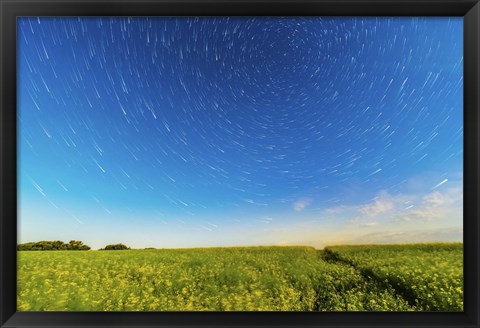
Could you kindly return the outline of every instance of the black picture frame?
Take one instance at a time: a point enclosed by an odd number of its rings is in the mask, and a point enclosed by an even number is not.
[[[460,327],[468,328],[480,327],[480,312],[479,257],[480,251],[479,200],[480,81],[480,5],[477,0],[267,0],[110,0],[35,0],[0,0],[1,67],[0,96],[1,101],[0,134],[1,153],[0,168],[1,189],[0,194],[0,264],[0,327],[206,327],[261,327],[265,326],[294,327]],[[465,306],[464,312],[407,312],[329,312],[325,313],[277,312],[165,312],[149,313],[113,312],[16,312],[16,284],[17,186],[16,171],[17,167],[16,84],[16,18],[20,16],[258,16],[462,16],[464,20],[464,255]]]

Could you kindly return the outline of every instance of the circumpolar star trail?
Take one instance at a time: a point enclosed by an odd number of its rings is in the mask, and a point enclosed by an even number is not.
[[[429,206],[431,189],[442,193],[442,199],[456,199],[451,188],[462,186],[463,130],[462,18],[248,17],[68,18],[18,18],[19,240],[58,239],[79,239],[101,248],[108,241],[128,242],[133,246],[181,247],[185,246],[290,243],[319,244],[324,235],[334,232],[339,239],[356,222],[364,229],[417,229],[422,207]],[[461,228],[461,217],[440,223],[443,229]],[[436,208],[459,203],[435,201]],[[446,214],[456,213],[451,208],[441,207]],[[362,213],[375,213],[375,217],[361,217]],[[417,226],[402,226],[414,221]]]

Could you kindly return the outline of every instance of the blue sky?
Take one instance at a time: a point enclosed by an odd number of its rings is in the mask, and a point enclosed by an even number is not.
[[[119,241],[134,247],[183,247],[233,245],[311,245],[316,247],[340,243],[369,243],[462,240],[463,182],[463,52],[461,18],[320,18],[238,17],[204,18],[33,18],[18,18],[19,241],[80,239],[94,248]]]

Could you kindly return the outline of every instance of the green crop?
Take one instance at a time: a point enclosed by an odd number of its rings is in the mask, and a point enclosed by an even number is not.
[[[425,311],[463,311],[463,243],[432,243],[431,244],[403,245],[371,245],[327,247],[326,252],[340,261],[352,265],[364,274],[380,281],[384,281],[392,286],[406,299],[412,304]]]
[[[19,311],[420,311],[441,310],[462,311],[463,305],[462,245],[450,244],[437,245],[338,247],[327,248],[324,252],[310,247],[250,247],[105,251],[72,252],[68,251],[18,252],[17,306]],[[405,285],[416,292],[412,294],[402,289]]]

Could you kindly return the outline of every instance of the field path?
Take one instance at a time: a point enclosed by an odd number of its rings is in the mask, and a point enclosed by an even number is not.
[[[356,271],[365,279],[373,280],[381,288],[387,288],[413,308],[425,311],[463,311],[463,243],[436,243],[373,245],[342,245],[326,247],[320,255],[328,263],[345,265]]]
[[[355,264],[354,262],[327,248],[323,250],[318,250],[318,255],[320,259],[329,263],[334,263],[348,266],[352,268],[357,272],[368,282],[372,282],[380,288],[385,289],[389,288],[393,290],[397,297],[402,299],[411,306],[415,306],[416,302],[416,297],[410,288],[402,283],[397,279],[392,278],[388,278],[387,280],[381,278],[373,272],[372,268],[363,268]]]

